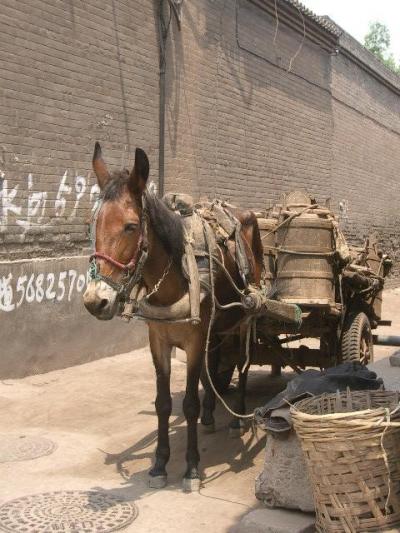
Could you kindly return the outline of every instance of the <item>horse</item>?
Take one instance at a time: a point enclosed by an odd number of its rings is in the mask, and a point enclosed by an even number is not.
[[[84,307],[99,320],[109,320],[120,313],[122,294],[131,280],[144,285],[148,296],[149,308],[161,310],[172,308],[187,298],[188,282],[182,271],[182,259],[184,252],[184,231],[181,217],[169,209],[163,201],[148,191],[149,161],[145,152],[137,147],[132,172],[126,169],[110,173],[103,158],[100,144],[96,142],[92,162],[93,168],[101,193],[101,203],[97,213],[93,239],[95,247],[90,266],[96,269],[96,276],[89,282],[83,297]],[[172,404],[170,389],[171,359],[172,348],[177,347],[185,351],[187,358],[187,376],[183,410],[187,425],[186,469],[183,479],[183,491],[192,491],[200,489],[199,460],[197,425],[200,413],[199,382],[201,376],[205,391],[201,421],[204,426],[213,427],[215,402],[214,391],[204,373],[204,358],[212,311],[211,297],[208,293],[201,299],[199,323],[147,320],[150,348],[155,370],[157,391],[155,405],[158,421],[158,436],[154,464],[149,472],[149,483],[151,488],[163,488],[167,483],[166,466],[170,457],[169,434],[169,420]],[[256,285],[260,283],[263,265],[263,251],[256,218],[252,212],[235,209],[235,215],[241,224],[241,234],[250,266],[251,280]],[[238,296],[222,271],[227,271],[237,286],[243,288],[244,284],[232,252],[235,242],[229,242],[227,247],[219,247],[221,263],[217,268],[214,281],[215,298],[222,305],[238,301]],[[211,354],[216,331],[220,331],[240,322],[244,311],[236,307],[228,311],[216,311],[215,323],[211,331]],[[240,386],[244,393],[245,377],[245,373],[240,375]],[[210,356],[210,368],[215,367],[217,358]],[[239,409],[243,412],[244,404],[243,399],[239,403]]]

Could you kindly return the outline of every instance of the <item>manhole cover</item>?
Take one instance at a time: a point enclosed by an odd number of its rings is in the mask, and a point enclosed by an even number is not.
[[[27,496],[7,502],[0,507],[0,530],[15,533],[62,533],[106,533],[120,530],[134,521],[138,514],[136,506],[117,497],[98,491],[60,491]]]
[[[51,454],[56,448],[56,444],[50,440],[42,437],[19,435],[12,435],[2,434],[0,437],[0,463],[7,462],[11,462],[28,460]]]

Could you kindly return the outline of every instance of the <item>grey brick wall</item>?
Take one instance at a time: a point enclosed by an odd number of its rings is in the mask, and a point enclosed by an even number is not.
[[[86,246],[86,223],[95,192],[94,181],[89,172],[94,140],[102,140],[109,165],[131,164],[134,147],[140,145],[149,152],[154,168],[158,165],[158,48],[153,3],[136,0],[68,1],[56,0],[3,0],[1,7],[0,30],[0,98],[0,168],[1,172],[0,233],[0,258],[25,258],[30,256],[78,253]]]
[[[167,187],[177,189],[187,188],[197,196],[218,196],[248,207],[262,208],[270,201],[278,199],[281,193],[295,187],[309,187],[312,193],[320,192],[321,184],[328,180],[331,172],[332,109],[329,90],[330,78],[330,54],[305,41],[299,54],[292,64],[292,72],[287,72],[290,61],[301,44],[302,36],[280,25],[274,43],[275,23],[271,16],[246,1],[241,1],[236,12],[232,5],[221,0],[211,2],[185,3],[182,30],[179,34],[175,26],[167,60],[169,79],[168,94]]]
[[[372,231],[377,231],[382,237],[384,249],[395,259],[392,284],[399,275],[400,245],[400,200],[399,183],[400,153],[400,93],[388,88],[342,54],[333,59],[332,78],[333,113],[334,125],[332,183],[332,196],[344,205],[342,221],[347,234],[353,241],[358,243]],[[400,77],[398,83],[400,88]]]

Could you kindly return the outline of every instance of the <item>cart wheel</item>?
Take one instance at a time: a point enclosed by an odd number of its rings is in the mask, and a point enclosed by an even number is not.
[[[366,365],[373,362],[373,340],[370,322],[367,316],[364,312],[357,312],[349,315],[346,321],[343,332],[341,344],[341,350],[342,362],[351,362],[360,361],[361,363]]]
[[[235,364],[233,366],[228,368],[221,371],[218,371],[215,377],[215,386],[219,394],[224,394],[228,392],[229,388],[235,368]]]

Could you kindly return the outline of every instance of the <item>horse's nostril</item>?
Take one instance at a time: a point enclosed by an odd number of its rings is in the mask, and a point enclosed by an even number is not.
[[[107,306],[108,302],[108,300],[106,299],[102,299],[99,305],[99,309],[103,309]]]

